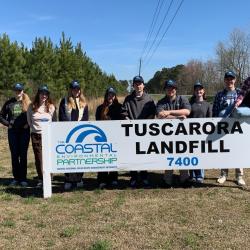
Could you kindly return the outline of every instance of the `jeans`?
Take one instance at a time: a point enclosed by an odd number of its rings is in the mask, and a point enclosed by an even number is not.
[[[30,133],[29,129],[16,129],[10,128],[12,129],[8,129],[8,138],[9,146],[11,154],[12,168],[12,173],[15,180],[20,181],[26,181],[27,171],[27,152],[29,144],[30,138]]]
[[[197,178],[195,179],[200,178],[204,179],[205,173],[204,169],[191,169],[193,170],[189,170],[189,173],[191,178]]]
[[[39,180],[42,180],[43,178],[43,174],[42,151],[42,143],[41,134],[33,133],[31,133],[31,137],[33,150],[35,158],[35,164]]]

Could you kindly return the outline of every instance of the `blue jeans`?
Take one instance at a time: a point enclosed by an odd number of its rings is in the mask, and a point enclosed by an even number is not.
[[[30,138],[30,130],[28,129],[16,129],[10,128],[12,129],[8,129],[8,138],[9,146],[11,154],[12,167],[12,171],[14,179],[18,181],[24,181],[26,180],[27,172],[27,152],[29,144]]]
[[[189,170],[190,178],[194,178],[198,179],[196,178],[200,178],[204,179],[205,174],[205,170],[203,169],[191,169],[193,170]]]

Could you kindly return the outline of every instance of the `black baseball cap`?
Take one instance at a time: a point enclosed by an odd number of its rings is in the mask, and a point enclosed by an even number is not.
[[[135,76],[133,79],[133,84],[138,83],[143,83],[144,85],[144,79],[140,76]]]
[[[164,85],[164,89],[169,88],[173,88],[177,89],[177,86],[175,81],[171,80],[167,80]]]
[[[224,78],[233,77],[231,78],[236,78],[236,74],[232,71],[227,71],[225,74]]]
[[[116,91],[113,87],[109,87],[106,91],[106,94],[112,93],[112,94],[116,95]]]
[[[198,82],[194,84],[194,89],[197,88],[204,88],[204,86],[199,82]]]
[[[80,85],[78,81],[75,80],[70,83],[70,88],[73,89],[78,89],[76,88],[80,89]]]
[[[47,85],[43,84],[45,85],[41,85],[38,89],[39,94],[40,93],[45,92],[49,94],[50,92]]]

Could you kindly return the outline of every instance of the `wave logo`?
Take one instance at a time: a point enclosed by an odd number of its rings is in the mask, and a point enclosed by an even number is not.
[[[97,126],[91,125],[87,124],[89,125],[80,125],[71,130],[67,137],[66,138],[66,143],[69,143],[73,135],[77,133],[76,132],[82,129],[87,128],[88,130],[81,132],[77,137],[75,141],[77,143],[82,143],[87,136],[92,134],[96,134],[95,138],[94,136],[96,142],[107,142],[107,138],[104,132],[99,128]]]
[[[118,151],[113,150],[113,146],[112,143],[107,143],[107,138],[104,132],[98,127],[94,125],[88,124],[83,124],[85,125],[80,125],[72,129],[69,133],[66,138],[65,143],[58,144],[56,147],[56,152],[59,154],[74,154],[95,153],[114,153]],[[90,135],[94,142],[89,143]],[[88,143],[83,143],[86,139]]]

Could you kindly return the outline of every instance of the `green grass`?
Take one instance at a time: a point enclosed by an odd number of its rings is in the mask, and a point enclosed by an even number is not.
[[[105,240],[99,240],[93,243],[93,245],[88,249],[91,250],[107,250],[111,249],[111,245],[109,241]]]

